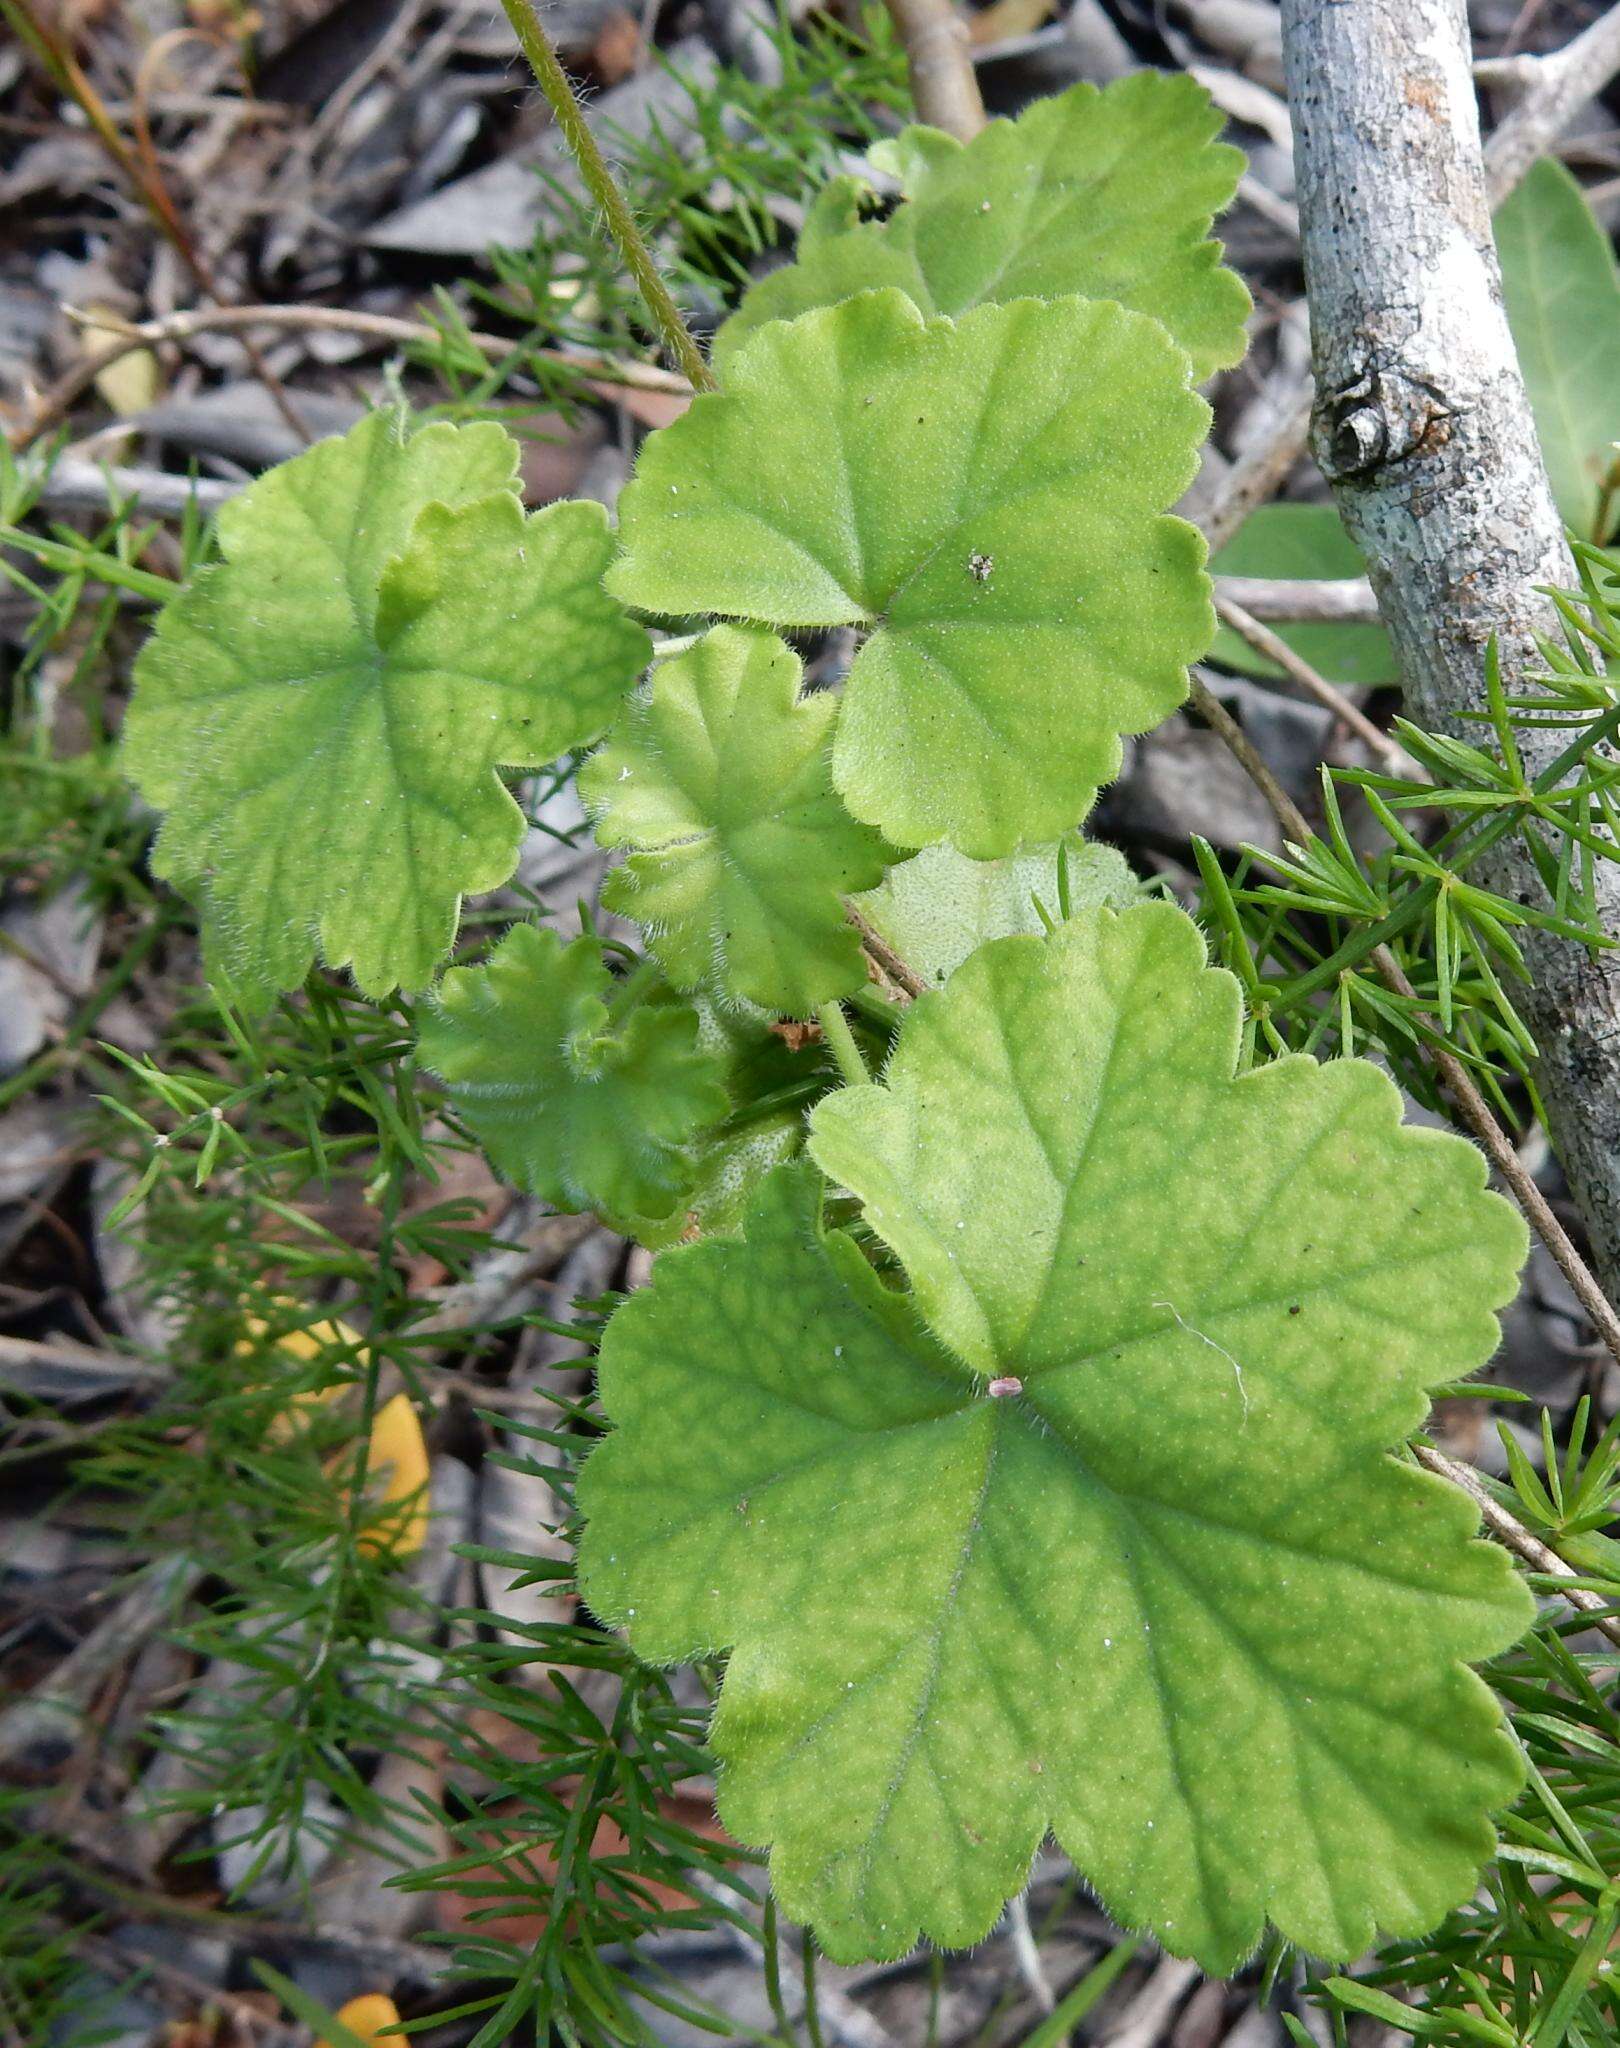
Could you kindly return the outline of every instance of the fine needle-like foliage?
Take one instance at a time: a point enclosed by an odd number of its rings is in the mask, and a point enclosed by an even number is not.
[[[948,838],[965,853],[988,858],[1066,829],[1120,763],[1119,736],[1155,724],[1183,699],[1187,668],[1214,636],[1201,536],[1165,512],[1191,479],[1210,414],[1189,387],[1190,363],[1157,323],[1108,303],[1028,300],[927,321],[901,292],[887,288],[762,329],[729,365],[725,390],[699,397],[681,420],[650,437],[620,506],[623,552],[607,583],[626,602],[660,613],[712,612],[778,626],[859,626],[867,636],[850,670],[833,745],[833,781],[851,811],[903,848]]]
[[[301,983],[314,958],[349,967],[366,994],[424,986],[453,939],[461,896],[502,884],[514,867],[524,821],[495,768],[539,764],[599,733],[649,653],[647,639],[599,589],[613,543],[601,507],[571,502],[525,517],[517,493],[517,445],[495,424],[405,430],[398,415],[380,413],[268,474],[220,513],[221,563],[201,572],[166,609],[140,659],[124,733],[124,766],[145,795],[167,812],[153,866],[202,898],[212,961],[245,998],[263,998]]]
[[[905,1267],[909,1296],[884,1283],[847,1235],[821,1230],[815,1185],[799,1170],[775,1178],[752,1209],[745,1243],[676,1252],[607,1330],[601,1396],[617,1430],[581,1474],[582,1582],[590,1603],[656,1662],[732,1648],[715,1734],[726,1823],[745,1841],[771,1844],[778,1892],[836,1957],[901,1955],[918,1935],[957,1945],[986,1934],[1050,1825],[1115,1916],[1219,1974],[1237,1966],[1271,1922],[1317,1953],[1353,1957],[1378,1929],[1418,1932],[1467,1895],[1494,1840],[1487,1812],[1516,1790],[1520,1765],[1489,1690],[1464,1666],[1511,1643],[1531,1610],[1504,1554],[1474,1539],[1475,1513],[1455,1491],[1387,1455],[1426,1413],[1425,1387],[1483,1364],[1524,1253],[1524,1227],[1462,1141],[1401,1126],[1398,1093],[1371,1065],[1285,1060],[1237,1078],[1240,994],[1174,907],[1087,912],[1048,938],[993,941],[907,1016],[885,1083],[839,1091],[814,1112],[812,1151]]]
[[[642,922],[654,952],[679,987],[709,984],[778,1013],[800,1016],[859,987],[866,978],[857,935],[847,921],[842,897],[880,879],[889,851],[878,834],[849,816],[831,787],[827,742],[839,705],[831,694],[800,698],[801,663],[779,639],[757,631],[721,627],[659,669],[648,700],[631,702],[607,743],[580,774],[581,792],[596,814],[602,844],[634,849],[603,892],[608,906]]]
[[[1190,355],[1198,380],[1242,357],[1249,295],[1208,235],[1212,219],[1230,203],[1244,164],[1240,150],[1216,141],[1223,119],[1194,80],[1143,71],[1100,90],[1086,82],[1030,106],[1015,121],[995,120],[966,147],[930,126],[914,126],[872,152],[875,163],[898,174],[905,199],[887,221],[860,222],[858,181],[842,178],[826,188],[807,220],[796,261],[758,284],[717,336],[716,359],[724,366],[739,343],[758,327],[881,285],[897,285],[926,313],[960,314],[980,304],[1071,295],[1107,300],[1153,315]]]

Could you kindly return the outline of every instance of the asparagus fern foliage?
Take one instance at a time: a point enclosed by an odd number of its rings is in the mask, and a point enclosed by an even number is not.
[[[748,296],[717,348],[721,384],[645,443],[613,537],[594,505],[522,513],[502,432],[375,419],[270,474],[221,519],[221,559],[169,605],[141,664],[125,759],[165,818],[156,861],[200,899],[220,971],[258,997],[295,987],[316,954],[374,995],[423,987],[454,946],[459,899],[512,877],[523,813],[502,778],[609,735],[580,778],[603,846],[626,853],[606,902],[643,929],[644,954],[520,921],[486,958],[471,944],[427,1005],[418,1053],[500,1170],[558,1207],[589,1206],[667,1253],[605,1331],[601,1392],[614,1429],[580,1473],[582,1594],[650,1662],[729,1653],[713,1738],[730,1829],[770,1851],[781,1898],[841,1958],[982,1937],[1050,1828],[1118,1917],[1217,1971],[1239,1963],[1267,1926],[1341,1959],[1382,1930],[1417,1935],[1470,1894],[1520,1770],[1495,1700],[1471,1670],[1525,1627],[1529,1601],[1464,1498],[1393,1455],[1425,1416],[1426,1390],[1484,1364],[1525,1248],[1521,1226],[1462,1140],[1404,1127],[1390,1081],[1356,1059],[1253,1061],[1237,982],[1205,964],[1200,932],[1077,830],[1128,736],[1168,717],[1215,633],[1202,540],[1173,516],[1210,418],[1195,380],[1238,356],[1247,299],[1207,234],[1239,167],[1196,87],[1144,77],[1063,96],[963,147],[913,128],[886,155],[906,194],[887,223],[857,220],[847,188],[821,203],[798,264]],[[810,684],[780,633],[836,636]],[[647,668],[649,634],[718,623]]]

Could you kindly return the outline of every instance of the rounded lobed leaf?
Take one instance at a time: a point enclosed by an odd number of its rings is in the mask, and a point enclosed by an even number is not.
[[[603,889],[607,906],[644,924],[650,946],[679,987],[710,984],[774,1012],[800,1016],[859,987],[866,977],[858,937],[846,920],[844,894],[869,887],[881,877],[889,851],[878,834],[849,816],[832,789],[827,753],[839,700],[825,693],[800,699],[801,663],[781,640],[759,631],[717,627],[687,652],[658,666],[649,695],[629,703],[611,737],[581,772],[581,792],[594,811],[601,844],[635,849]]]
[[[910,849],[947,837],[970,856],[993,857],[1070,827],[1120,761],[1120,736],[1158,723],[1185,697],[1187,664],[1205,651],[1215,631],[1200,535],[1164,512],[1191,480],[1209,409],[1188,389],[1188,361],[1155,322],[1112,305],[1071,299],[984,307],[958,321],[925,319],[892,288],[762,329],[732,362],[727,390],[698,397],[681,420],[649,437],[620,509],[624,555],[609,574],[608,587],[627,602],[667,614],[705,610],[780,626],[857,625],[867,633],[848,678],[834,744],[833,781],[853,814]]]
[[[482,967],[453,969],[440,983],[419,1035],[419,1059],[448,1084],[456,1107],[499,1170],[522,1188],[564,1210],[594,1209],[612,1218],[664,1218],[676,1209],[695,1178],[690,1141],[727,1112],[721,1061],[699,1045],[699,1019],[690,1006],[643,1002],[619,1022],[608,1007],[614,986],[597,940],[587,934],[566,945],[553,930],[515,926]]]
[[[452,942],[462,895],[500,885],[512,872],[524,822],[495,769],[536,765],[597,736],[649,655],[649,642],[600,589],[613,542],[599,506],[560,503],[525,519],[515,491],[516,446],[499,427],[433,425],[407,437],[397,415],[379,413],[267,474],[220,514],[222,557],[167,607],[140,658],[124,735],[125,767],[144,794],[166,812],[153,864],[201,896],[211,958],[250,1001],[299,984],[317,953],[374,995],[425,985]]]
[[[1237,1077],[1238,994],[1179,910],[1154,903],[987,945],[908,1015],[885,1083],[835,1093],[813,1115],[812,1150],[906,1264],[910,1296],[886,1288],[845,1236],[821,1230],[817,1192],[802,1168],[776,1174],[754,1205],[745,1242],[674,1251],[608,1328],[602,1394],[616,1429],[582,1473],[584,1592],[651,1659],[732,1649],[714,1733],[725,1822],[744,1841],[770,1843],[779,1895],[839,1959],[903,1954],[919,1933],[954,1946],[985,1934],[1050,1826],[1114,1916],[1221,1975],[1251,1951],[1266,1923],[1324,1956],[1356,1955],[1379,1929],[1415,1936],[1467,1894],[1494,1842],[1487,1812],[1516,1791],[1520,1765],[1490,1692],[1466,1666],[1512,1641],[1531,1607],[1504,1554],[1474,1538],[1471,1503],[1386,1450],[1425,1414],[1424,1388],[1482,1364],[1524,1252],[1524,1229],[1461,1139],[1401,1126],[1396,1089],[1363,1063],[1289,1060]]]
[[[996,119],[966,146],[933,129],[915,126],[881,149],[900,172],[906,199],[886,222],[859,222],[856,182],[836,179],[810,210],[796,261],[756,284],[716,338],[715,357],[723,376],[735,351],[759,326],[884,285],[897,285],[926,313],[960,314],[982,304],[1074,295],[1111,300],[1157,318],[1189,356],[1198,380],[1241,359],[1251,298],[1208,233],[1214,217],[1231,202],[1245,162],[1241,151],[1217,141],[1224,118],[1194,79],[1142,71],[1100,89],[1085,83],[1030,105],[1014,120]]]

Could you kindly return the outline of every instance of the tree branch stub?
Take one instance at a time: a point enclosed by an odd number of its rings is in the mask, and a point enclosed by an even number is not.
[[[1573,583],[1573,568],[1545,472],[1505,312],[1481,144],[1464,0],[1283,0],[1285,62],[1293,117],[1316,390],[1311,441],[1348,529],[1363,552],[1400,669],[1408,713],[1421,726],[1478,739],[1488,646],[1495,637],[1508,690],[1522,687],[1537,664],[1536,633],[1556,631],[1556,616],[1537,586]],[[1541,1053],[1540,1081],[1553,1137],[1590,1234],[1595,1265],[1612,1299],[1620,1285],[1620,965],[1533,928],[1524,946],[1535,983],[1523,1002]],[[1522,845],[1507,839],[1485,865],[1488,885],[1514,900],[1542,901],[1539,879]],[[1596,880],[1605,928],[1620,935],[1620,873],[1604,864]],[[1527,732],[1522,744],[1528,774],[1546,767],[1562,736]]]

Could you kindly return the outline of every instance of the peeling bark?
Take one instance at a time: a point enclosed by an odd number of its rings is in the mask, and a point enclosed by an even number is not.
[[[1535,662],[1533,633],[1554,630],[1553,614],[1534,586],[1575,580],[1507,325],[1490,219],[1464,0],[1281,0],[1316,384],[1311,442],[1348,528],[1362,549],[1400,667],[1408,711],[1417,724],[1479,740],[1479,728],[1463,714],[1484,707],[1485,649],[1494,634],[1510,690]],[[1588,1230],[1594,1262],[1611,1299],[1620,1291],[1620,962],[1530,929],[1524,947],[1534,980],[1521,1005],[1540,1049],[1539,1077],[1551,1132]],[[1480,864],[1487,885],[1522,902],[1544,900],[1531,861],[1511,838]],[[1597,881],[1605,929],[1620,935],[1620,869],[1604,864]],[[1569,736],[1529,732],[1521,745],[1530,772],[1543,768]]]

